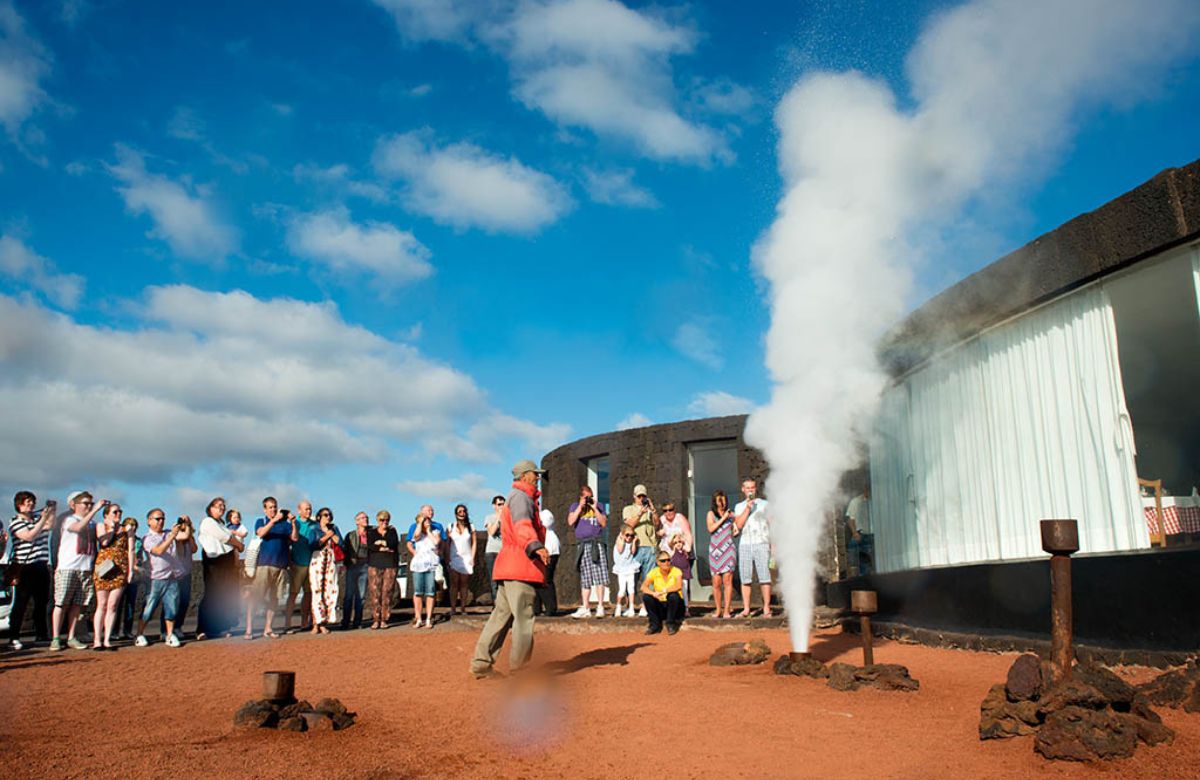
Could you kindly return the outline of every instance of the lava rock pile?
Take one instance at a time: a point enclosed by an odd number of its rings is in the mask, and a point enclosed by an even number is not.
[[[315,706],[306,700],[277,701],[266,699],[248,701],[239,708],[234,716],[234,725],[247,728],[269,728],[297,732],[337,731],[354,725],[356,714],[350,711],[336,698],[322,698]]]
[[[1181,708],[1188,713],[1200,712],[1200,669],[1195,660],[1191,660],[1184,669],[1167,672],[1148,682],[1136,687],[1138,692],[1146,697],[1150,703],[1177,709]]]
[[[771,654],[771,650],[762,639],[755,639],[748,642],[735,642],[722,645],[711,656],[708,663],[712,666],[726,666],[760,664],[767,660]]]
[[[982,703],[979,730],[980,740],[1035,735],[1034,750],[1047,759],[1079,761],[1132,757],[1139,741],[1150,746],[1173,741],[1174,733],[1151,708],[1149,698],[1106,668],[1093,664],[1079,664],[1074,667],[1070,679],[1051,685],[1050,667],[1035,655],[1027,654],[1019,657],[1010,668],[1006,682],[992,686]]]
[[[863,687],[872,687],[883,690],[916,691],[920,686],[919,681],[912,678],[907,668],[897,664],[876,664],[860,667],[842,663],[834,663],[828,667],[810,656],[805,656],[795,659],[788,655],[782,655],[775,661],[774,670],[777,675],[807,676],[817,679],[826,679],[828,687],[841,691],[853,691]]]

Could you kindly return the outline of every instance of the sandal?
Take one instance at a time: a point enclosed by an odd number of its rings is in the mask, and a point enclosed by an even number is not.
[[[279,639],[281,635],[273,631],[264,631],[263,636],[270,639]]]
[[[242,637],[245,640],[250,641],[256,639],[255,635],[251,632],[244,633]]]

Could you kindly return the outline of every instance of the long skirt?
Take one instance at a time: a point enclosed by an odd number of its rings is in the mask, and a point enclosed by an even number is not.
[[[214,638],[231,631],[237,626],[241,610],[240,591],[240,572],[236,550],[214,558],[204,554],[202,559],[204,591],[198,610],[198,631]]]
[[[367,606],[371,614],[373,623],[386,624],[391,616],[392,593],[396,580],[396,568],[388,568],[368,567]]]
[[[327,548],[313,552],[309,568],[309,579],[312,596],[312,611],[314,623],[320,624],[337,622],[340,603],[338,580],[338,565],[331,550]]]

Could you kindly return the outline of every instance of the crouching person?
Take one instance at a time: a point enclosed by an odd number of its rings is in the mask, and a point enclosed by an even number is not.
[[[166,634],[165,639],[167,646],[178,647],[182,644],[174,632],[180,597],[179,581],[175,574],[178,567],[175,558],[176,537],[182,532],[182,525],[175,525],[170,532],[164,533],[165,514],[162,509],[157,508],[150,511],[147,516],[149,531],[143,539],[143,548],[148,556],[150,568],[150,589],[147,595],[135,642],[137,647],[145,647],[149,644],[145,634],[146,623],[153,617],[155,609],[161,605]]]
[[[644,607],[648,614],[649,624],[645,633],[651,635],[660,633],[665,622],[668,634],[672,635],[678,632],[684,615],[685,605],[682,597],[683,575],[679,568],[672,566],[670,554],[660,550],[657,554],[657,567],[650,572],[643,582],[641,588]]]

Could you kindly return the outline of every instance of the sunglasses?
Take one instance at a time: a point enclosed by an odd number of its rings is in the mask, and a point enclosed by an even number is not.
[[[657,559],[658,563],[669,563],[671,559],[664,557],[662,558]]]
[[[323,513],[319,513],[318,516],[320,518],[327,518],[331,517],[331,514],[327,512]]]
[[[165,521],[165,516],[153,516],[148,518],[149,521]]]

